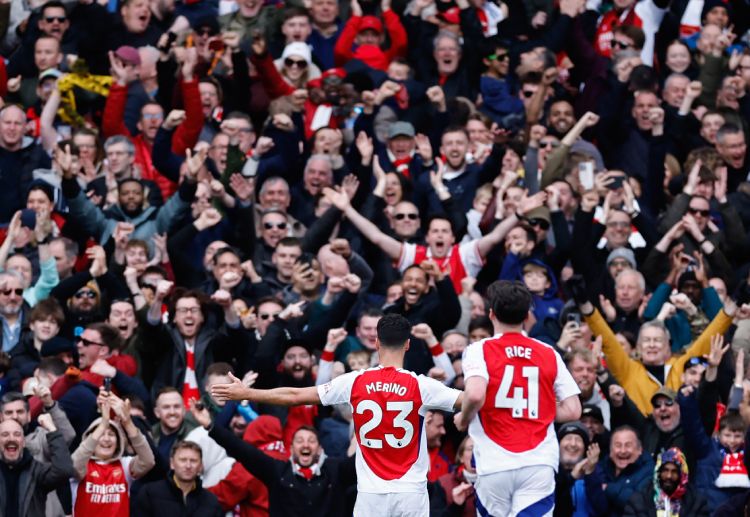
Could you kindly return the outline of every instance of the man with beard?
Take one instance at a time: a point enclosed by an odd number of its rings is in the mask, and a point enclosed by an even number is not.
[[[16,346],[21,340],[22,333],[29,333],[27,320],[30,309],[23,299],[23,280],[20,273],[8,271],[0,274],[0,320],[2,324],[2,352],[8,352]]]
[[[680,407],[676,399],[676,392],[663,386],[652,396],[651,401],[653,412],[650,416],[644,417],[635,405],[630,400],[626,399],[624,390],[619,385],[612,385],[609,389],[612,408],[612,426],[616,428],[623,425],[631,425],[638,431],[642,441],[644,452],[652,456],[654,460],[665,450],[675,447],[688,451],[688,455],[693,456],[686,446],[687,442],[681,423]]]
[[[153,206],[162,206],[164,202],[157,184],[150,180],[140,179],[142,175],[141,165],[136,165],[136,148],[129,137],[121,135],[116,135],[108,138],[104,143],[106,159],[103,163],[105,174],[94,179],[86,185],[86,194],[98,196],[99,202],[95,202],[100,207],[108,208],[117,203],[117,184],[130,178],[139,181],[148,193],[148,203]]]
[[[135,228],[130,238],[144,240],[151,243],[153,235],[171,232],[188,211],[196,193],[197,179],[197,171],[189,168],[177,192],[161,207],[145,206],[144,184],[135,179],[123,179],[116,186],[117,200],[115,204],[104,211],[99,210],[79,187],[70,162],[66,157],[61,165],[63,172],[62,189],[70,208],[70,217],[80,225],[84,233],[93,237],[103,244],[107,243],[113,235],[117,222],[128,222],[133,224]],[[129,154],[125,148],[118,152]]]
[[[33,458],[30,452],[26,449],[23,428],[18,422],[12,419],[7,419],[0,422],[0,478],[4,489],[0,494],[0,505],[5,516],[18,515],[45,515],[45,506],[48,493],[66,484],[75,474],[71,457],[62,435],[56,428],[54,423],[49,415],[41,415],[38,422],[48,431],[46,438],[49,446],[51,459],[49,463],[43,463]]]
[[[157,419],[151,430],[156,448],[156,455],[165,465],[168,463],[171,450],[176,443],[181,441],[197,426],[193,420],[185,418],[186,410],[180,391],[168,385],[159,391],[154,402],[154,414]]]
[[[181,390],[185,407],[194,399],[200,399],[204,385],[206,371],[210,364],[219,361],[233,363],[237,355],[249,345],[248,332],[243,328],[237,315],[232,308],[232,298],[229,292],[221,289],[212,294],[209,300],[220,307],[224,317],[221,326],[214,323],[217,318],[209,318],[207,296],[199,291],[176,290],[169,301],[169,323],[162,323],[162,307],[172,289],[172,282],[164,280],[158,282],[154,298],[147,315],[147,323],[143,329],[144,342],[150,345],[142,351],[142,359],[158,365],[154,381],[150,388],[153,395],[166,386],[173,386]]]
[[[643,490],[634,494],[626,506],[624,515],[629,516],[666,515],[677,517],[706,517],[711,515],[711,510],[704,496],[688,483],[689,476],[687,462],[683,453],[679,448],[673,447],[658,455],[653,477],[654,481],[653,485],[647,484]]]

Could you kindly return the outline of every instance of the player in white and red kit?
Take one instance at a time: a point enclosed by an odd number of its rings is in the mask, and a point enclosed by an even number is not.
[[[465,381],[465,395],[461,414],[456,415],[456,423],[460,430],[468,424],[469,434],[474,441],[474,456],[478,477],[475,486],[479,515],[508,516],[524,515],[543,516],[552,515],[554,507],[555,473],[559,463],[559,447],[553,423],[575,420],[580,417],[579,389],[558,353],[549,345],[527,337],[523,331],[523,324],[528,315],[531,304],[531,295],[521,283],[501,281],[493,283],[488,290],[491,307],[490,316],[497,332],[495,336],[472,344],[465,350],[462,363]]]
[[[405,352],[408,348],[411,325],[404,317],[390,313],[379,320],[377,346],[380,363],[378,367],[348,373],[316,388],[279,388],[271,390],[256,390],[244,387],[237,379],[233,384],[212,386],[212,394],[219,399],[247,400],[280,405],[317,404],[332,405],[351,404],[357,449],[356,463],[358,496],[354,511],[356,517],[382,516],[425,517],[429,516],[429,499],[427,493],[427,474],[430,465],[423,419],[428,410],[441,410],[450,411],[461,406],[462,396],[460,391],[448,388],[438,381],[402,369]]]

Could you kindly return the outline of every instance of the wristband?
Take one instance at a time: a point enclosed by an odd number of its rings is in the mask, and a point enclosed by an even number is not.
[[[320,360],[322,361],[333,362],[335,356],[334,352],[324,350],[321,355]]]
[[[430,347],[430,351],[433,357],[435,357],[440,355],[445,352],[444,351],[440,343],[438,342],[437,344],[432,347]]]

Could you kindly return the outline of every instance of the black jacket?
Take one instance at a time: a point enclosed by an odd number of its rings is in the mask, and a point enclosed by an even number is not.
[[[41,463],[33,459],[29,451],[24,449],[22,459],[12,467],[4,462],[0,466],[0,509],[5,509],[7,493],[5,479],[6,474],[11,468],[20,470],[18,485],[18,510],[17,515],[25,517],[44,517],[47,495],[50,491],[67,484],[69,478],[74,476],[75,472],[70,454],[61,433],[57,431],[47,433],[47,439],[50,449],[51,459],[50,463]]]
[[[214,425],[208,434],[212,438],[253,475],[266,485],[269,495],[269,517],[333,517],[351,515],[351,510],[347,511],[343,493],[356,482],[354,457],[341,459],[327,458],[322,464],[319,475],[315,476],[309,481],[293,473],[291,461],[281,461],[270,457],[262,451],[237,437],[230,431],[220,426]]]
[[[652,484],[647,484],[644,490],[634,493],[627,505],[624,512],[623,517],[657,517],[654,499],[654,489]],[[706,500],[702,495],[689,486],[683,497],[681,502],[680,515],[695,517],[708,517],[711,513]]]
[[[166,479],[147,484],[140,489],[132,514],[145,517],[151,516],[156,517],[186,517],[190,516],[201,517],[220,517],[224,514],[215,495],[202,487],[200,479],[196,480],[196,487],[184,498],[180,489],[174,483],[171,471]]]
[[[25,145],[18,151],[9,151],[0,147],[0,223],[8,223],[16,211],[25,208],[28,189],[33,179],[32,173],[36,169],[48,169],[51,165],[51,160],[41,146],[33,143],[30,139],[25,139]]]

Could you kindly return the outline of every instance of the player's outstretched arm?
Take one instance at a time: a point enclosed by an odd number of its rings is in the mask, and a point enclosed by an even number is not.
[[[556,417],[555,419],[557,423],[563,423],[577,420],[580,418],[582,410],[580,399],[577,394],[572,396],[568,397],[557,404]]]
[[[231,383],[227,384],[217,384],[211,387],[211,395],[217,400],[221,401],[232,400],[247,400],[260,403],[285,406],[291,406],[313,404],[320,404],[320,400],[316,386],[301,388],[282,387],[269,390],[262,390],[250,388],[246,386],[236,377],[230,373]]]

